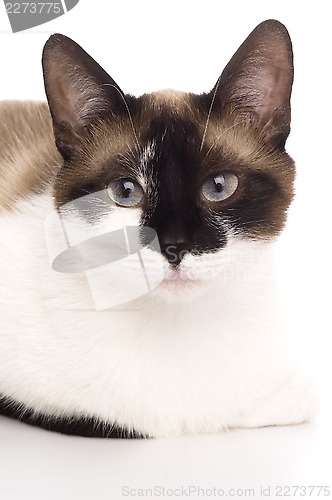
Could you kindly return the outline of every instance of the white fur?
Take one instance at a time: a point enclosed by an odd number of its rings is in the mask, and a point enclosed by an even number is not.
[[[146,254],[144,264],[153,273],[162,267],[166,279],[150,292],[132,301],[107,310],[96,311],[86,274],[64,274],[52,270],[45,240],[45,216],[53,210],[49,194],[18,202],[13,211],[0,215],[1,248],[0,253],[0,393],[46,414],[61,415],[94,416],[155,437],[192,433],[216,432],[228,428],[300,423],[311,418],[314,411],[314,395],[307,381],[292,367],[279,344],[280,339],[270,244],[244,240],[237,236],[232,237],[226,248],[217,253],[200,257],[188,256],[183,260],[180,277],[168,268],[163,257],[151,251]],[[115,283],[106,277],[99,292],[105,295],[116,293],[122,279]],[[140,213],[126,209],[127,224],[138,220]],[[110,220],[106,217],[101,223],[105,229]]]

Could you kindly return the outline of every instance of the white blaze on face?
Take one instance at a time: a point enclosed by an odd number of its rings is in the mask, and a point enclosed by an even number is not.
[[[156,205],[158,197],[157,186],[154,178],[151,174],[151,169],[150,164],[156,157],[156,144],[155,140],[151,140],[143,147],[138,166],[138,170],[137,181],[142,188],[149,202],[150,208],[152,208]]]

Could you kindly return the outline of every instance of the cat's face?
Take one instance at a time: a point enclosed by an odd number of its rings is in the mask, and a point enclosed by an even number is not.
[[[294,164],[284,149],[290,122],[290,96],[293,76],[291,44],[286,29],[276,21],[266,21],[255,29],[233,57],[210,93],[199,95],[170,91],[155,92],[137,98],[124,94],[113,80],[75,43],[60,35],[54,35],[46,44],[43,60],[46,90],[53,119],[56,144],[64,159],[64,164],[57,177],[54,189],[55,203],[58,209],[73,200],[95,193],[94,209],[82,210],[82,219],[87,226],[100,225],[111,230],[114,214],[121,219],[123,225],[141,228],[142,246],[144,242],[144,227],[152,228],[157,234],[160,251],[151,250],[153,265],[160,262],[165,272],[165,278],[161,284],[166,296],[185,297],[193,290],[201,291],[223,265],[234,242],[272,239],[281,231],[285,222],[286,212],[293,196]]]

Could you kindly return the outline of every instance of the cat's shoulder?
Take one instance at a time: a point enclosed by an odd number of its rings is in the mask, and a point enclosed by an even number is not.
[[[55,146],[53,137],[51,116],[46,102],[38,101],[1,101],[0,106],[0,209],[9,209],[20,199],[43,191],[53,176],[57,166],[61,164],[61,158]]]

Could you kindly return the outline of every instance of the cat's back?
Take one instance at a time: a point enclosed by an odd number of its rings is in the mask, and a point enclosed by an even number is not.
[[[48,185],[61,161],[60,156],[55,146],[53,138],[51,117],[46,103],[35,101],[1,101],[0,106],[0,209],[10,209],[17,201],[30,195],[43,192]]]

